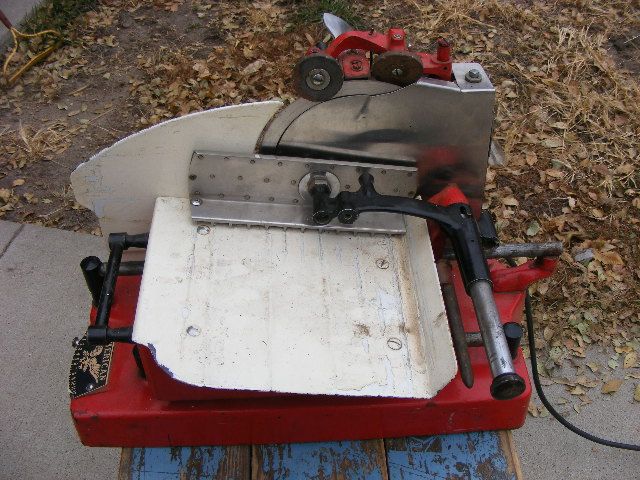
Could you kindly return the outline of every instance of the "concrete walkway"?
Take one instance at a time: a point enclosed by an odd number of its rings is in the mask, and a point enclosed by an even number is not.
[[[106,248],[99,237],[0,221],[0,410],[2,414],[0,425],[0,479],[115,479],[119,461],[119,449],[92,449],[83,447],[77,439],[69,412],[68,373],[73,351],[71,340],[85,331],[90,300],[79,267],[80,259],[90,254],[103,254]]]
[[[23,20],[40,4],[40,0],[0,0],[0,8],[12,24],[18,28]],[[0,23],[0,48],[11,42],[11,36],[7,29]]]
[[[90,297],[84,285],[78,262],[91,253],[107,258],[103,239],[93,236],[0,221],[0,412],[0,479],[116,479],[120,450],[83,447],[77,439],[68,410],[67,376],[72,354],[71,340],[85,331]],[[550,418],[528,418],[525,427],[513,433],[526,480],[546,480],[556,478],[583,480],[609,479],[624,480],[639,479],[640,454],[601,447],[581,439]],[[631,390],[636,382],[627,380],[613,398],[606,398],[595,389],[589,395],[593,401],[580,415],[572,415],[571,419],[588,430],[614,439],[635,442],[640,442],[640,404],[633,403]],[[557,387],[547,387],[551,398],[571,396]],[[592,352],[595,358],[606,364],[607,355]]]

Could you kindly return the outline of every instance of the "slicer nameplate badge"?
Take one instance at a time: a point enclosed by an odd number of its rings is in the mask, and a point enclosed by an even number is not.
[[[94,392],[107,385],[114,345],[113,343],[105,345],[88,345],[86,334],[78,342],[72,360],[69,377],[69,391],[71,398],[76,398]]]

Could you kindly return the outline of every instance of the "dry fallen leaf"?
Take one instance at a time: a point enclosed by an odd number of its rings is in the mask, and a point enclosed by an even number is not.
[[[612,379],[607,382],[602,386],[601,393],[606,394],[612,394],[618,391],[623,382],[623,380],[617,379]]]
[[[637,354],[634,350],[633,352],[627,353],[624,358],[623,363],[623,368],[626,369],[632,368],[636,365],[637,361]]]
[[[13,181],[12,184],[14,187],[24,185],[25,183],[25,179],[20,178]]]
[[[255,61],[246,66],[242,71],[243,76],[244,75],[248,75],[255,74],[266,62],[267,61],[263,59],[259,59]]]
[[[574,387],[569,393],[572,395],[583,395],[587,392],[584,389],[579,386]]]
[[[640,384],[637,384],[634,391],[634,397],[633,397],[635,401],[640,402]]]
[[[541,230],[541,226],[538,222],[534,220],[529,225],[525,233],[526,233],[527,236],[534,236],[538,234]]]

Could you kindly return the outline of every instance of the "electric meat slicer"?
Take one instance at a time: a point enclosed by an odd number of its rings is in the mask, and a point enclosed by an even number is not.
[[[71,179],[78,202],[96,212],[110,248],[108,262],[89,256],[80,264],[94,301],[87,334],[77,340],[70,375],[71,412],[82,443],[93,446],[179,446],[356,439],[517,428],[524,422],[531,390],[520,344],[523,301],[528,284],[552,274],[562,247],[557,243],[500,245],[491,217],[481,206],[490,151],[495,90],[480,64],[451,62],[448,42],[439,40],[437,54],[416,54],[406,48],[404,30],[392,29],[386,34],[355,31],[331,16],[326,21],[335,38],[329,46],[317,44],[294,69],[300,99],[287,106],[275,100],[208,110],[167,121],[119,141],[77,168]],[[531,257],[517,268],[505,265],[500,258]]]

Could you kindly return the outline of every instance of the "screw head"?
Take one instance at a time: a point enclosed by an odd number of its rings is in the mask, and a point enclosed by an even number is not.
[[[322,90],[326,88],[329,84],[331,79],[328,71],[321,68],[317,68],[312,70],[307,74],[306,78],[306,82],[307,86],[313,90]]]
[[[191,205],[196,206],[200,206],[202,204],[202,200],[199,198],[192,198],[191,201]]]
[[[199,225],[197,228],[197,233],[203,235],[210,233],[211,229],[209,226],[205,225]]]
[[[354,71],[358,71],[362,69],[362,62],[359,60],[353,60],[351,63],[351,67]]]
[[[390,349],[395,350],[400,350],[402,347],[402,343],[400,339],[393,337],[392,337],[387,340],[387,344]]]
[[[383,258],[380,258],[376,260],[376,266],[381,269],[388,269],[389,267],[389,261]]]
[[[393,76],[398,77],[402,76],[404,72],[403,71],[401,68],[394,68],[391,73],[392,73]]]
[[[195,337],[201,334],[201,330],[198,326],[194,325],[190,325],[186,330],[186,331],[189,336]]]
[[[471,69],[466,73],[465,78],[465,80],[471,83],[478,83],[482,81],[482,76],[479,70],[475,69]]]
[[[392,38],[395,40],[402,40],[403,38],[402,34],[396,33],[392,35]]]

